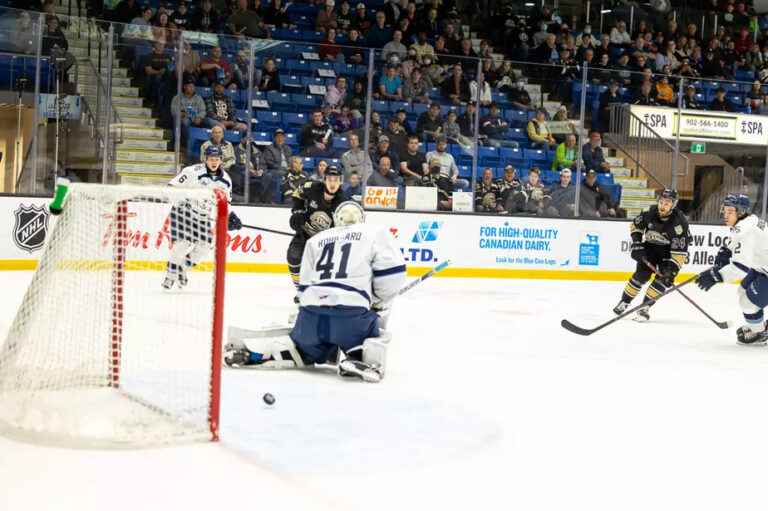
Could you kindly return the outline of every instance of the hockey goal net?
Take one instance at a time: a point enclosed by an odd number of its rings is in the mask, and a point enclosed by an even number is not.
[[[214,190],[73,184],[8,334],[0,349],[0,429],[57,443],[79,443],[135,446],[165,444],[218,438],[222,322],[228,205],[224,195]],[[162,285],[171,248],[179,237],[207,245],[206,257],[189,274],[186,288],[163,291]]]

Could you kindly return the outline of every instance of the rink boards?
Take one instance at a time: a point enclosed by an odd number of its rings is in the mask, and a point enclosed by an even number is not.
[[[443,260],[450,259],[452,263],[440,276],[467,277],[600,280],[624,280],[635,266],[629,255],[629,221],[576,220],[463,214],[444,214],[433,212],[409,213],[368,211],[367,222],[385,227],[397,239],[412,275],[423,273]],[[46,209],[49,199],[5,196],[0,199],[0,270],[33,270],[56,220]],[[285,254],[291,237],[247,228],[228,234],[227,271],[287,273]],[[727,240],[728,230],[723,226],[693,225],[689,262],[683,270],[683,275],[701,271],[712,264],[719,247]],[[156,261],[143,269],[156,270],[162,269],[167,239],[162,224],[143,232],[131,232],[142,261]],[[288,232],[289,209],[278,207],[254,207],[234,206],[243,223]]]

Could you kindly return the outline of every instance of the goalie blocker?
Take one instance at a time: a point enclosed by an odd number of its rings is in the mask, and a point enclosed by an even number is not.
[[[394,298],[404,283],[406,266],[390,232],[382,228],[363,224],[364,212],[358,203],[350,201],[340,205],[334,213],[334,222],[337,227],[317,233],[307,243],[302,260],[299,287],[300,310],[293,329],[278,330],[257,340],[249,339],[233,340],[225,349],[225,364],[232,366],[244,366],[253,365],[278,368],[299,367],[314,364],[337,363],[340,376],[354,376],[370,382],[379,382],[384,375],[386,360],[386,349],[389,339],[380,326],[381,317],[386,317]]]

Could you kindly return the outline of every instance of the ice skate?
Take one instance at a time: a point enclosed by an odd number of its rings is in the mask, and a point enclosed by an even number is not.
[[[618,316],[624,313],[630,304],[632,302],[626,302],[622,300],[613,308],[613,312]]]
[[[650,318],[649,312],[650,306],[644,306],[638,310],[633,318],[634,321],[641,322],[649,322]]]
[[[754,331],[746,325],[737,329],[737,343],[744,345],[765,345],[768,341],[768,329],[765,328],[761,331]]]
[[[229,367],[238,368],[248,365],[250,361],[250,351],[243,345],[239,345],[235,343],[227,343],[224,347],[224,364]]]
[[[175,273],[174,273],[169,270],[166,274],[165,278],[162,284],[162,288],[167,291],[172,289],[172,288],[174,284],[177,280]]]
[[[185,287],[188,283],[188,278],[185,267],[180,266],[177,270],[177,279],[178,287],[181,288]]]
[[[380,371],[376,368],[363,362],[347,358],[338,365],[338,374],[343,377],[356,377],[361,379],[366,382],[377,383],[381,381],[382,377]]]

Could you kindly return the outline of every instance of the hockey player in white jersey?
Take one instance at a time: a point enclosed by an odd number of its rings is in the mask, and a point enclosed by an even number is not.
[[[212,250],[212,230],[214,220],[211,216],[212,205],[196,201],[186,200],[172,206],[170,214],[170,229],[173,245],[167,266],[166,276],[162,285],[164,289],[170,290],[176,282],[181,289],[189,282],[185,271],[193,267]],[[221,166],[222,162],[222,153],[220,148],[212,146],[206,149],[205,162],[186,167],[169,182],[169,186],[190,188],[199,187],[211,187],[220,189],[225,193],[229,202],[231,202],[231,179]],[[243,227],[236,214],[230,210],[228,221],[228,230],[238,230]]]
[[[299,314],[289,336],[261,340],[258,346],[249,344],[247,349],[225,348],[225,362],[230,365],[264,364],[268,366],[291,367],[338,362],[339,375],[357,377],[370,382],[379,382],[384,375],[388,337],[383,330],[392,302],[405,281],[405,265],[402,255],[391,234],[384,228],[364,224],[364,211],[357,202],[349,201],[339,205],[334,214],[334,228],[317,233],[308,241],[303,254],[298,291],[300,303]]]
[[[742,344],[765,343],[768,339],[768,333],[764,319],[763,309],[768,305],[768,233],[765,222],[750,212],[749,198],[745,195],[730,194],[725,197],[722,207],[723,220],[730,228],[730,240],[720,248],[713,267],[700,274],[697,279],[697,286],[708,292],[715,284],[728,280],[742,279],[738,291],[739,301],[746,323],[737,330],[737,341]]]

